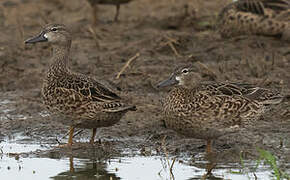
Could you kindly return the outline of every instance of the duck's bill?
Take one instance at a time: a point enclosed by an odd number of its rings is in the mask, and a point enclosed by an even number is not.
[[[47,41],[47,38],[45,37],[45,33],[42,32],[42,33],[37,36],[31,38],[26,40],[25,43],[27,44],[28,43],[32,43],[43,42]]]
[[[155,87],[160,88],[161,88],[169,86],[171,86],[175,85],[179,83],[176,79],[174,75],[171,76],[167,79],[161,82]]]

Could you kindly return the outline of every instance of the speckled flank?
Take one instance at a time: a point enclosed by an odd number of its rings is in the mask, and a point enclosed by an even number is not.
[[[243,127],[254,126],[257,122],[262,114],[273,104],[277,104],[281,102],[283,97],[277,92],[253,86],[248,84],[224,82],[220,83],[212,82],[200,82],[197,75],[192,68],[192,64],[188,66],[177,68],[169,80],[174,76],[175,78],[183,81],[182,85],[176,83],[176,85],[167,96],[162,101],[164,119],[168,127],[176,131],[189,137],[208,140],[215,139],[227,133],[236,131]],[[165,81],[157,86],[162,87]]]
[[[220,12],[217,25],[218,30],[222,36],[227,38],[239,35],[248,35],[252,34],[268,36],[275,36],[283,39],[284,40],[290,40],[290,1],[288,0],[239,0],[228,5]]]

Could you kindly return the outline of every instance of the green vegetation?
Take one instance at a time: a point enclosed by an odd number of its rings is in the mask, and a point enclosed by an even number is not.
[[[279,169],[275,156],[273,155],[268,151],[258,148],[257,149],[258,153],[259,151],[259,157],[257,161],[256,160],[256,165],[253,171],[252,172],[257,179],[255,172],[257,171],[257,169],[261,163],[264,163],[270,165],[270,166],[273,171],[274,176],[276,180],[290,180],[290,175],[286,173]],[[242,156],[242,153],[240,153],[240,157],[241,169],[238,171],[231,171],[232,174],[247,174],[248,178],[250,179],[249,173],[246,169],[246,166],[244,160]]]
[[[290,176],[282,171],[281,171],[277,165],[277,162],[275,156],[273,155],[268,151],[261,149],[258,148],[257,150],[259,151],[260,156],[257,162],[257,164],[255,170],[261,164],[262,160],[267,164],[270,165],[271,168],[274,172],[274,174],[276,178],[276,180],[285,179],[290,180]]]

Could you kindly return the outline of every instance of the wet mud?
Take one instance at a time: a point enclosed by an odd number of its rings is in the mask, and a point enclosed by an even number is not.
[[[205,142],[201,140],[186,138],[165,127],[161,114],[160,99],[167,94],[168,89],[162,90],[156,89],[155,85],[169,75],[176,66],[187,63],[195,63],[197,70],[205,80],[249,82],[261,86],[278,90],[285,94],[290,94],[290,48],[289,43],[271,37],[249,36],[242,36],[224,40],[216,31],[214,23],[223,5],[230,2],[226,0],[221,1],[183,0],[178,1],[172,0],[137,0],[125,5],[121,6],[119,22],[112,22],[116,8],[112,6],[99,6],[97,27],[92,27],[91,20],[90,7],[85,0],[76,0],[72,1],[56,0],[47,1],[43,0],[2,0],[0,6],[0,138],[4,139],[17,133],[24,135],[39,143],[50,147],[46,150],[28,153],[33,156],[48,157],[69,157],[107,159],[123,154],[160,155],[169,154],[180,158],[187,157],[195,157],[204,152]],[[84,130],[73,139],[77,142],[72,149],[60,148],[55,148],[58,144],[66,142],[68,127],[59,123],[57,118],[51,116],[42,105],[41,98],[41,91],[42,79],[49,64],[51,49],[48,44],[24,45],[24,40],[38,33],[43,25],[49,23],[63,23],[70,27],[73,37],[70,66],[74,71],[83,73],[105,82],[117,91],[119,95],[127,99],[137,106],[138,110],[134,112],[129,112],[120,122],[113,126],[99,129],[97,135],[101,142],[96,142],[94,146],[87,144],[92,130]],[[245,158],[258,158],[257,147],[268,150],[280,158],[282,162],[290,162],[290,101],[286,100],[264,116],[254,127],[221,137],[213,145],[219,160],[223,162],[239,162],[241,151]],[[133,56],[137,56],[124,71],[120,71]]]

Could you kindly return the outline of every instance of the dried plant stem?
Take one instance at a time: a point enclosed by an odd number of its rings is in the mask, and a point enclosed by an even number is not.
[[[178,41],[179,40],[177,40],[166,35],[164,37],[169,40],[163,45],[168,45],[172,50],[177,57],[181,57],[181,56],[176,49],[174,45],[175,44],[179,44]]]
[[[131,62],[136,59],[140,56],[140,55],[139,51],[137,54],[136,52],[136,55],[130,58],[122,68],[118,74],[117,73],[116,79],[119,79],[121,74],[125,71],[127,67],[129,67]]]
[[[181,57],[181,56],[177,51],[175,47],[172,42],[169,42],[168,44],[176,56]]]
[[[198,64],[207,71],[209,75],[213,77],[215,80],[217,77],[216,73],[207,66],[199,61],[195,62]]]
[[[163,151],[165,154],[166,161],[169,168],[170,174],[170,180],[172,179],[172,180],[176,179],[174,177],[173,171],[173,167],[176,160],[176,157],[174,157],[172,163],[170,164],[169,158],[169,154],[166,148],[165,141],[165,140],[167,136],[164,136],[163,140],[162,138],[162,147]]]
[[[100,48],[100,45],[98,40],[98,36],[95,29],[90,26],[88,29],[90,33],[91,33],[94,40],[95,40],[95,44],[98,49]]]
[[[83,130],[79,130],[78,132],[73,135],[73,138],[83,132]],[[64,136],[60,138],[60,140],[66,137],[69,133],[69,130]],[[61,144],[61,143],[56,137],[56,141],[59,143],[57,144]]]

